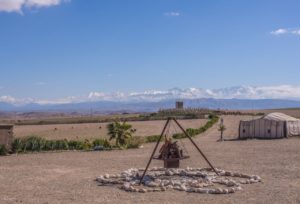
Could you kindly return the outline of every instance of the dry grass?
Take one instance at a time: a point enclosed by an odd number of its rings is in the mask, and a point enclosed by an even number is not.
[[[69,124],[47,125],[33,125],[19,126],[15,126],[14,132],[16,137],[24,137],[30,135],[36,135],[48,139],[83,139],[102,138],[107,136],[107,132],[106,127],[107,123],[89,123],[85,124]],[[132,127],[138,130],[134,135],[141,136],[146,136],[151,135],[160,134],[162,128],[165,122],[166,121],[133,121],[135,122],[128,122],[134,126]],[[190,128],[195,128],[203,126],[207,121],[206,119],[197,119],[193,120],[181,120],[182,125],[187,128],[192,127]]]
[[[300,108],[292,108],[288,109],[275,109],[259,110],[245,110],[240,112],[251,113],[264,113],[266,114],[276,112],[280,112],[291,116],[296,118],[300,118]]]
[[[93,180],[99,175],[108,172],[117,173],[131,167],[144,167],[155,144],[147,144],[143,149],[103,152],[78,152],[48,153],[15,155],[0,158],[0,203],[88,203],[169,203],[264,203],[268,204],[279,203],[300,203],[300,138],[296,138],[273,140],[257,140],[222,142],[216,142],[220,135],[215,126],[199,137],[194,138],[196,142],[215,166],[230,170],[259,175],[264,179],[262,183],[245,186],[243,191],[228,195],[209,195],[172,191],[141,194],[124,192],[112,187],[101,187]],[[182,166],[208,166],[187,140],[182,140],[192,158],[183,161]],[[226,128],[225,137],[233,137],[237,129],[238,120],[246,118],[243,116],[224,116]],[[152,166],[158,166],[162,165],[160,161],[153,161]]]

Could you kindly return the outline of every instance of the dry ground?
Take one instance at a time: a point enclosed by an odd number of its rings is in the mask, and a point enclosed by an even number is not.
[[[0,203],[51,203],[142,203],[271,203],[300,203],[300,138],[295,138],[275,140],[257,140],[216,142],[219,135],[216,126],[204,134],[195,138],[196,142],[215,166],[230,170],[259,175],[263,178],[263,183],[244,186],[244,190],[234,194],[222,195],[209,195],[172,191],[142,194],[136,193],[128,193],[112,187],[101,187],[93,180],[99,175],[107,172],[116,173],[131,167],[144,167],[154,144],[147,144],[143,149],[105,152],[80,152],[46,153],[16,155],[4,157],[0,157]],[[190,144],[184,139],[184,143],[192,159],[184,160],[183,166],[203,167],[207,165]],[[245,117],[225,116],[225,122],[227,129],[226,136],[232,137],[237,128],[238,120]],[[151,166],[160,166],[162,162],[154,161]]]
[[[296,118],[300,118],[300,108],[289,108],[285,109],[274,109],[258,110],[243,110],[240,112],[251,113],[263,113],[267,114],[275,112],[280,112],[291,116]]]
[[[107,135],[107,128],[106,130],[107,123],[87,123],[85,124],[68,124],[46,125],[31,125],[15,126],[14,131],[16,137],[23,137],[31,135],[34,135],[49,139],[88,139],[106,137]],[[156,120],[158,121],[139,121],[129,122],[137,131],[134,135],[141,136],[146,136],[151,135],[160,134],[162,128],[166,121],[162,121]],[[207,121],[206,119],[197,119],[195,120],[182,120],[180,121],[183,125],[188,127],[195,128],[203,126]]]

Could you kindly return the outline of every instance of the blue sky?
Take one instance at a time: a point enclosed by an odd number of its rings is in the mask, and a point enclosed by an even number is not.
[[[185,88],[192,87],[210,88],[211,89],[241,85],[264,86],[275,86],[284,85],[299,86],[300,60],[300,1],[296,0],[177,0],[75,0],[68,1],[51,0],[0,0],[0,68],[1,72],[0,89],[0,96],[11,96],[21,98],[29,97],[43,99],[51,99],[85,95],[92,91],[107,92],[139,92],[150,89],[163,90],[175,87]]]

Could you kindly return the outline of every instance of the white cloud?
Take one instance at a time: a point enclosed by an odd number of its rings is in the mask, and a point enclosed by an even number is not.
[[[300,35],[300,29],[292,31],[293,34]]]
[[[115,93],[91,92],[88,98],[91,101],[105,100],[118,101],[158,101],[166,99],[190,99],[205,98],[228,99],[236,98],[241,99],[300,99],[300,86],[281,85],[283,86],[263,86],[259,87],[249,86],[240,86],[227,88],[215,89],[190,88],[184,89],[175,88],[167,90],[149,90],[142,92],[120,93],[121,92]]]
[[[58,5],[63,2],[68,2],[71,0],[0,0],[0,13],[1,11],[8,12],[15,12],[22,13],[22,10],[24,7],[29,8],[36,8],[45,7],[54,6]]]
[[[204,98],[227,99],[237,98],[238,99],[293,99],[300,100],[300,86],[282,85],[280,86],[239,86],[226,88],[214,89],[190,88],[185,89],[175,88],[167,90],[148,90],[140,92],[114,92],[110,93],[100,92],[95,91],[88,94],[84,96],[72,96],[64,98],[59,99],[47,100],[43,100],[39,99],[35,100],[31,98],[19,99],[15,98],[11,96],[0,96],[0,102],[5,102],[13,104],[18,105],[29,103],[48,104],[63,104],[84,102],[93,101],[113,101],[134,102],[141,101],[152,102],[164,100],[169,99],[195,99]]]
[[[281,29],[283,28],[279,29],[278,29],[274,31],[271,31],[271,34],[274,35],[280,35],[288,33],[288,30],[286,29]]]
[[[0,98],[0,102],[2,102],[14,104],[16,101],[17,100],[13,97],[9,96],[1,96]]]
[[[13,12],[21,12],[21,9],[25,1],[26,0],[0,0],[0,11]]]
[[[21,105],[30,103],[35,102],[33,99],[29,98],[18,99],[14,97],[7,95],[3,96],[0,96],[0,102],[1,102],[17,105]]]
[[[281,28],[270,32],[270,34],[279,36],[280,35],[289,34],[300,35],[300,29],[291,29]]]
[[[181,15],[179,12],[177,12],[171,11],[173,12],[168,12],[164,13],[165,16],[176,17],[177,17]]]

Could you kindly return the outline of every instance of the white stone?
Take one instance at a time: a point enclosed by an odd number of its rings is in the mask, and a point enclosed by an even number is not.
[[[147,191],[148,190],[143,188],[138,190],[140,191],[138,192],[142,193],[146,193]]]
[[[185,185],[181,185],[180,188],[182,191],[187,191],[187,189]]]

